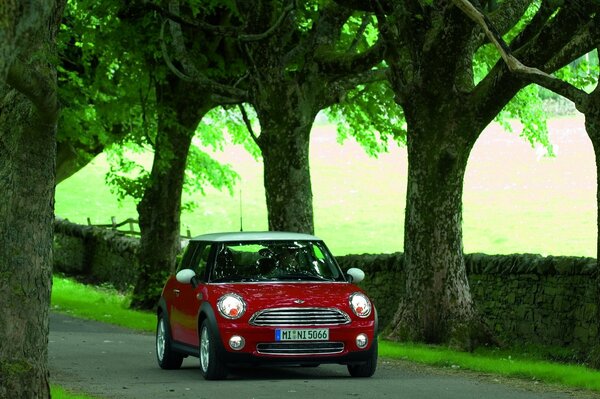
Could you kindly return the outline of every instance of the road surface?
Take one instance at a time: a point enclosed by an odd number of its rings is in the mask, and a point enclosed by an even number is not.
[[[463,399],[475,398],[512,399],[531,399],[600,398],[586,393],[563,392],[527,382],[501,381],[489,376],[478,376],[472,373],[444,371],[381,359],[376,374],[370,379],[356,379],[349,377],[345,366],[335,365],[323,365],[317,368],[258,368],[233,370],[226,381],[204,381],[200,374],[197,358],[186,358],[181,370],[164,371],[156,365],[154,346],[154,336],[96,322],[82,320],[55,313],[50,314],[49,363],[52,383],[68,388],[105,398],[140,399],[192,398],[196,399],[277,398],[306,399],[391,398],[430,399],[434,398]]]

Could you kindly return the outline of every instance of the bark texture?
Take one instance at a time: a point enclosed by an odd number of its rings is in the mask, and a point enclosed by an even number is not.
[[[589,95],[585,115],[585,124],[587,133],[591,140],[594,150],[596,163],[597,183],[597,209],[600,209],[600,88],[598,87]],[[597,216],[597,260],[596,283],[597,294],[600,298],[600,210]],[[594,348],[591,348],[589,362],[592,367],[600,370],[600,337]],[[596,320],[600,321],[600,305],[597,310],[598,314]]]
[[[50,398],[47,364],[48,316],[51,287],[51,279],[55,169],[56,122],[58,115],[56,99],[56,70],[46,59],[55,52],[54,40],[64,5],[63,1],[21,3],[9,1],[0,5],[0,113],[0,305],[0,398]]]
[[[476,137],[469,125],[468,113],[462,115],[451,112],[445,114],[437,112],[418,100],[411,106],[406,106],[405,110],[410,128],[407,141],[409,163],[405,225],[405,243],[406,293],[392,324],[392,337],[409,341],[424,341],[428,343],[448,342],[455,347],[468,348],[473,347],[474,327],[479,324],[470,293],[464,262],[462,239],[462,201],[463,181],[469,154]]]
[[[264,178],[269,230],[298,232],[314,234],[313,209],[309,157],[310,132],[318,109],[309,84],[303,86],[285,82],[273,82],[267,88],[263,87],[263,91],[254,104],[261,124],[261,134],[258,140],[264,163]]]
[[[48,397],[47,345],[49,300],[50,302],[52,253],[51,254],[54,190],[54,129],[39,125],[39,117],[29,100],[14,90],[4,94],[0,108],[0,190],[2,197],[0,204],[0,304],[0,393],[0,397],[29,398]]]
[[[158,121],[158,131],[154,148],[155,154],[150,179],[142,199],[138,205],[139,223],[141,233],[139,254],[140,264],[139,276],[135,285],[131,307],[143,309],[155,308],[168,274],[174,270],[176,256],[180,249],[180,215],[182,190],[188,153],[195,130],[205,113],[212,107],[207,101],[194,98],[188,95],[194,91],[183,82],[175,80],[157,87],[159,116]]]

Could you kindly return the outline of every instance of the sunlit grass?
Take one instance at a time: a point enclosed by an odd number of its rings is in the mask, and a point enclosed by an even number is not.
[[[59,312],[66,313],[77,317],[104,322],[143,331],[154,331],[156,319],[153,313],[149,312],[136,311],[128,309],[130,298],[119,293],[115,290],[99,288],[80,284],[71,279],[54,276],[51,302],[52,310]]]
[[[498,375],[506,377],[512,377],[549,383],[554,383],[570,387],[600,391],[600,371],[593,370],[583,366],[555,363],[537,359],[523,358],[517,352],[513,355],[506,355],[506,351],[498,352],[490,350],[480,350],[475,353],[456,352],[448,349],[439,347],[413,344],[409,345],[383,341],[380,346],[379,351],[380,356],[411,361],[439,367],[459,368]]]
[[[440,367],[458,368],[508,377],[558,384],[569,387],[600,391],[600,372],[582,366],[552,362],[543,360],[544,355],[529,350],[513,349],[480,349],[473,353],[458,352],[441,347],[413,344],[402,344],[381,340],[379,348],[380,357],[405,360]],[[154,332],[156,319],[153,313],[127,310],[128,299],[112,290],[102,289],[77,283],[71,279],[55,276],[52,298],[52,306],[58,311],[77,316],[117,325],[145,332]]]
[[[51,385],[51,395],[53,399],[99,399],[98,397],[81,394],[76,394],[59,386]]]

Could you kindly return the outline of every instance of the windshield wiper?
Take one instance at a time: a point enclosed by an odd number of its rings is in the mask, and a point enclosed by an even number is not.
[[[330,281],[332,280],[321,276],[311,274],[297,273],[291,273],[289,274],[280,275],[276,276],[277,281],[278,280],[298,280],[319,281]]]
[[[264,281],[264,279],[262,278],[250,277],[246,276],[232,275],[234,276],[229,276],[216,279],[213,279],[209,282],[214,283],[218,283],[239,282],[253,282]]]

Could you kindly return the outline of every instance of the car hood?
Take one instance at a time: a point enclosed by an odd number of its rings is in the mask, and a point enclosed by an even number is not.
[[[349,303],[349,295],[355,292],[363,292],[360,288],[350,283],[314,283],[257,283],[216,284],[212,286],[212,298],[215,302],[222,295],[229,293],[235,293],[243,297],[250,309],[278,307],[328,307],[347,308]]]

